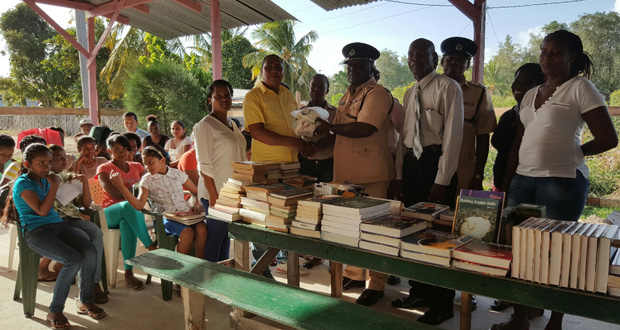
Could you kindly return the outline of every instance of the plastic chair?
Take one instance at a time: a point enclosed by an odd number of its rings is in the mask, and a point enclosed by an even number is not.
[[[100,227],[103,233],[105,261],[109,287],[114,288],[116,287],[117,278],[118,256],[118,252],[120,248],[120,229],[111,229],[108,227],[106,218],[103,209],[100,205],[103,199],[104,190],[97,179],[93,178],[89,180],[91,195],[94,204],[90,206],[97,213]]]
[[[18,238],[20,246],[19,251],[19,258],[20,256],[17,278],[15,283],[14,300],[18,300],[20,297],[20,293],[23,292],[22,304],[25,317],[29,318],[33,316],[35,307],[38,276],[38,269],[41,256],[29,247],[24,237],[20,223],[16,221],[15,226],[18,231]]]
[[[17,242],[18,236],[18,227],[10,223],[7,225],[9,226],[10,238],[9,252],[8,263],[8,272],[10,272],[14,269],[12,269],[14,258],[14,253],[18,248]]]
[[[17,143],[17,147],[19,150],[19,144],[23,137],[34,134],[38,135],[44,138],[48,144],[62,145],[64,144],[61,138],[60,132],[46,128],[34,128],[18,133]]]

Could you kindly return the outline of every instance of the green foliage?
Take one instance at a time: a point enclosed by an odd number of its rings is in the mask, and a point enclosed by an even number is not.
[[[148,67],[142,67],[134,71],[132,77],[126,82],[126,94],[124,103],[128,110],[135,112],[142,118],[150,114],[157,115],[163,127],[169,127],[170,122],[174,120],[181,120],[190,128],[206,114],[204,106],[204,90],[200,85],[198,79],[181,64],[165,61],[160,63],[154,63]]]
[[[330,83],[329,93],[325,96],[328,101],[334,99],[335,95],[340,95],[340,97],[346,92],[347,88],[350,84],[349,84],[346,72],[344,68],[328,78]],[[338,103],[340,98],[339,98],[334,102]]]
[[[330,98],[326,98],[328,99],[330,104],[335,107],[338,107],[340,100],[344,95],[343,93],[336,93],[338,94],[333,94]]]
[[[502,96],[494,94],[491,97],[494,108],[511,108],[516,105],[516,101],[512,95],[508,96]]]
[[[391,91],[393,97],[397,98],[400,102],[402,105],[404,102],[404,98],[405,92],[415,84],[415,82],[412,82],[408,84],[407,85],[396,88],[392,90]]]
[[[234,88],[250,89],[253,87],[252,78],[252,70],[243,66],[243,58],[248,54],[255,52],[256,48],[251,44],[249,40],[242,35],[231,36],[231,37],[222,43],[222,65],[223,79],[227,80]]]
[[[292,92],[300,91],[303,99],[308,99],[309,95],[309,82],[316,72],[307,62],[307,58],[312,50],[312,43],[318,39],[318,35],[315,31],[311,31],[297,40],[295,35],[294,28],[295,23],[290,20],[265,23],[252,32],[252,37],[257,40],[256,46],[258,50],[244,56],[243,61],[244,66],[252,69],[252,79],[259,77],[263,58],[270,54],[276,54],[280,56],[284,62],[284,69],[283,82],[289,86]]]
[[[619,89],[610,94],[609,106],[620,106],[620,89]]]
[[[404,57],[399,57],[397,53],[390,50],[384,49],[381,53],[380,57],[375,62],[376,67],[380,72],[380,83],[389,90],[392,90],[400,86],[408,85],[413,80],[413,76],[409,70],[407,63],[407,59]]]
[[[158,64],[162,63],[166,61],[177,62],[177,63],[181,62],[181,58],[179,55],[175,54],[168,49],[167,42],[163,39],[153,35],[149,33],[145,33],[144,38],[145,43],[146,41],[146,48],[148,51],[148,55],[143,55],[139,57],[139,62],[147,66],[147,67],[154,64]]]
[[[614,208],[604,207],[599,207],[586,205],[580,217],[580,219],[584,219],[584,220],[593,215],[599,218],[605,219],[607,216],[615,210]]]

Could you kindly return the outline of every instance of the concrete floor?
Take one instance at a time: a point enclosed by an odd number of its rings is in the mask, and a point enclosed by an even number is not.
[[[72,325],[72,329],[183,329],[183,308],[181,299],[176,297],[166,302],[162,300],[159,279],[153,278],[153,282],[142,291],[136,292],[127,287],[123,280],[121,267],[119,269],[117,287],[111,290],[109,303],[100,306],[106,310],[108,317],[101,320],[94,320],[76,313],[75,303],[72,299],[68,299],[65,314]],[[0,228],[0,329],[48,329],[49,327],[45,321],[55,282],[39,282],[35,315],[29,319],[24,317],[21,302],[12,300],[15,278],[17,274],[18,257],[17,250],[12,272],[8,272],[7,266],[9,245],[8,231]],[[507,320],[512,312],[511,308],[499,313],[490,311],[489,306],[494,302],[491,298],[478,297],[478,308],[473,314],[472,329],[488,329],[492,324]],[[408,311],[391,308],[390,301],[408,293],[407,282],[403,280],[399,285],[387,288],[384,296],[373,308],[407,317],[416,318],[425,310]],[[329,276],[327,262],[310,270],[310,275],[301,278],[301,286],[306,289],[329,294]],[[206,312],[208,329],[229,329],[229,319],[230,307],[215,301],[210,301]],[[569,330],[585,329],[592,330],[620,330],[620,326],[573,316],[565,316],[564,329]],[[443,323],[440,328],[449,329],[458,329],[459,321],[458,315],[459,297],[458,292],[455,301],[455,318]],[[547,310],[543,316],[531,321],[531,329],[543,329],[551,313]],[[343,299],[354,302],[363,289],[357,289],[345,292]],[[285,274],[278,274],[272,266],[272,271],[278,281],[286,282]],[[74,285],[69,297],[75,297],[78,288]],[[142,273],[136,271],[142,279],[146,279]]]

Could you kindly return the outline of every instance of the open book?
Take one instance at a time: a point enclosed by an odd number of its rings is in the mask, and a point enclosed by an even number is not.
[[[189,226],[205,220],[205,214],[206,213],[202,212],[198,214],[193,214],[195,213],[188,211],[183,212],[177,212],[164,214],[164,218]]]

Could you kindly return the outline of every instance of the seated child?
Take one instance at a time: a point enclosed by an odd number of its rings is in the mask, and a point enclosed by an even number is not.
[[[19,176],[14,185],[12,193],[12,199],[8,201],[4,214],[3,221],[21,221],[22,231],[28,246],[38,253],[65,265],[58,275],[51,304],[46,318],[52,328],[59,329],[71,327],[63,312],[72,282],[79,273],[80,300],[78,304],[78,312],[89,315],[92,319],[99,319],[106,316],[105,311],[93,303],[93,287],[97,258],[97,252],[94,246],[85,236],[83,232],[70,226],[62,220],[53,208],[54,202],[60,181],[56,174],[50,174],[52,156],[48,148],[44,144],[34,143],[24,150],[23,171],[26,173]]]
[[[15,161],[12,157],[13,157],[14,151],[16,145],[15,141],[11,136],[4,134],[0,134],[0,169],[4,172],[9,166],[9,165]],[[2,174],[0,174],[0,179],[2,179]]]
[[[163,213],[172,213],[178,211],[188,211],[201,212],[201,207],[197,199],[192,209],[184,199],[183,187],[189,190],[193,195],[197,195],[197,188],[184,172],[167,166],[169,160],[164,149],[158,145],[152,145],[145,148],[142,153],[147,172],[139,183],[140,189],[138,199],[125,186],[120,175],[116,173],[111,176],[111,181],[121,192],[127,201],[137,210],[142,210],[148,199],[151,203],[152,212]],[[189,255],[193,243],[195,242],[196,257],[203,259],[205,242],[207,238],[207,231],[205,222],[201,221],[193,225],[189,226],[164,218],[164,224],[167,234],[179,237],[179,241],[177,245],[177,252]]]
[[[109,228],[115,229],[119,228],[121,232],[121,248],[123,259],[127,260],[135,256],[137,239],[141,241],[148,250],[153,250],[157,247],[152,241],[147,230],[144,214],[132,207],[125,199],[121,192],[111,181],[111,176],[116,173],[120,174],[124,187],[129,188],[140,181],[141,177],[145,172],[142,164],[134,162],[127,162],[127,154],[130,148],[129,140],[121,134],[114,133],[107,139],[108,149],[113,159],[99,166],[97,170],[97,177],[104,191],[104,195],[102,203]],[[124,263],[125,273],[125,281],[136,291],[144,289],[144,283],[135,277],[133,273],[133,267]]]
[[[83,192],[72,201],[65,205],[57,200],[54,201],[54,207],[59,216],[72,227],[76,228],[84,232],[95,247],[97,251],[97,259],[94,283],[94,301],[97,305],[105,303],[109,300],[107,295],[101,288],[99,284],[101,280],[103,249],[103,234],[100,228],[93,222],[83,219],[80,211],[77,207],[89,207],[92,202],[88,180],[82,174],[75,174],[67,172],[67,162],[66,153],[63,147],[57,145],[53,145],[49,148],[52,154],[51,170],[60,178],[60,185],[76,180],[81,182],[83,187]]]
[[[130,144],[130,148],[127,161],[132,162],[137,162],[143,164],[143,161],[141,156],[139,152],[141,149],[142,144],[140,136],[138,134],[131,132],[124,132],[126,133],[121,133],[129,140]]]
[[[77,174],[81,174],[85,176],[87,180],[95,177],[97,169],[100,165],[109,161],[103,157],[98,157],[97,146],[95,139],[89,136],[81,136],[77,141],[77,148],[80,155],[75,163],[74,168],[74,172]]]
[[[6,185],[11,185],[18,177],[21,166],[21,162],[12,162],[5,169],[2,176],[2,180],[0,182],[0,189],[4,189]],[[23,137],[19,144],[19,147],[22,152],[22,154],[26,147],[33,143],[39,143],[46,144],[46,140],[40,136],[34,134]]]

